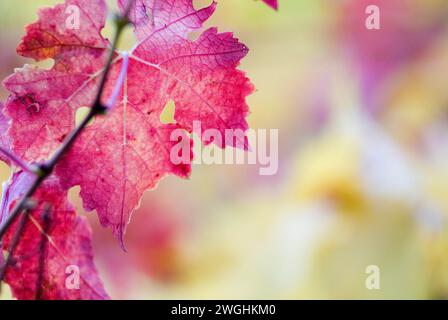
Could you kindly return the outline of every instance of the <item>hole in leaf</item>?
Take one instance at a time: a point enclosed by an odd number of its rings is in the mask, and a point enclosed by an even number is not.
[[[204,31],[200,30],[195,30],[197,31],[193,31],[188,34],[188,39],[191,41],[196,41],[202,33]]]
[[[175,104],[172,100],[168,102],[160,116],[160,121],[164,124],[172,124],[176,123],[174,116],[175,116]]]
[[[6,181],[11,174],[11,170],[7,164],[1,161],[0,162],[0,182],[1,182]],[[2,194],[3,190],[3,185],[0,183],[0,195]]]
[[[75,118],[76,122],[76,125],[79,125],[88,114],[90,110],[90,108],[88,107],[80,107],[76,112]],[[93,120],[87,125],[90,126],[93,122],[94,120]]]
[[[107,20],[106,21],[105,27],[101,30],[101,35],[106,38],[111,40],[113,38],[115,30],[115,28],[114,24],[112,20],[112,16],[110,15],[109,15]]]
[[[127,26],[122,32],[118,45],[117,50],[122,51],[128,51],[134,47],[136,39],[134,35],[132,26]],[[112,40],[114,36],[115,32],[115,24],[113,20],[114,17],[110,14],[107,19],[105,27],[102,29],[101,34],[107,39]],[[112,12],[119,12],[115,2],[112,7]]]
[[[80,192],[81,190],[79,186],[75,186],[75,187],[70,188],[68,192],[68,198],[71,204],[75,207],[76,211],[80,213],[84,211],[82,203],[82,200],[80,196]]]
[[[51,59],[46,59],[41,61],[40,61],[33,64],[34,67],[36,67],[47,70],[51,70],[53,68],[55,64],[55,60]]]
[[[136,39],[134,35],[133,27],[128,27],[124,29],[121,35],[120,41],[118,45],[117,49],[121,51],[129,51],[134,47],[136,43]]]

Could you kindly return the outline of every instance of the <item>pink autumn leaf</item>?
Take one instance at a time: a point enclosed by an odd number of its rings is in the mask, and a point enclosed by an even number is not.
[[[106,6],[103,0],[86,1],[76,0],[67,0],[65,4],[59,5],[53,8],[46,8],[39,11],[39,21],[28,26],[26,34],[16,51],[21,55],[39,61],[51,58],[55,60],[54,67],[50,70],[39,69],[28,65],[18,70],[11,76],[4,81],[4,85],[11,93],[6,105],[6,113],[12,118],[12,125],[9,133],[12,139],[12,149],[19,156],[28,161],[37,161],[45,159],[58,147],[63,139],[74,127],[76,109],[82,106],[90,105],[105,62],[109,42],[102,37],[101,31],[105,23]],[[76,6],[83,9],[80,19],[79,29],[71,29],[67,27],[67,16],[66,11],[68,6]]]
[[[9,285],[15,297],[22,300],[36,299],[53,300],[77,300],[108,299],[94,264],[91,242],[91,231],[85,218],[78,216],[67,199],[67,193],[61,187],[57,179],[53,177],[45,182],[34,197],[38,205],[31,212],[17,247],[12,258],[12,262],[5,275],[5,280]],[[4,219],[8,216],[8,212],[23,194],[35,177],[31,174],[19,172],[14,174],[6,188],[0,218]],[[5,236],[3,244],[3,250],[8,250],[19,221],[12,227]],[[43,213],[48,212],[48,219],[44,219]],[[49,211],[45,208],[50,203]]]
[[[236,67],[249,50],[229,33],[218,33],[215,28],[207,29],[195,42],[188,39],[189,32],[199,28],[214,12],[216,3],[199,10],[194,9],[192,0],[137,0],[131,12],[138,43],[129,55],[129,64],[122,88],[112,112],[106,117],[96,119],[86,130],[56,170],[64,188],[81,185],[81,196],[88,211],[97,210],[101,223],[112,228],[115,234],[122,240],[127,223],[145,191],[155,187],[159,180],[170,173],[186,179],[192,169],[189,163],[174,164],[170,157],[170,151],[178,142],[171,139],[172,131],[180,129],[186,133],[180,138],[190,150],[192,143],[187,134],[192,132],[194,121],[200,121],[203,129],[216,129],[224,135],[226,129],[248,130],[246,119],[249,112],[245,99],[254,89],[246,75]],[[106,11],[103,0],[84,1],[67,0],[66,4],[41,12],[39,21],[29,27],[18,53],[38,59],[55,58],[55,67],[49,71],[31,68],[21,69],[4,82],[11,93],[7,108],[13,122],[11,133],[15,152],[33,161],[49,156],[60,143],[66,134],[73,128],[76,109],[92,102],[108,44],[100,35]],[[80,30],[75,35],[62,27],[60,21],[66,17],[64,8],[73,3],[82,6]],[[122,68],[123,58],[117,55],[112,68],[103,99],[111,96]],[[175,123],[165,124],[159,119],[169,101],[175,102]],[[118,1],[122,9],[126,1]],[[214,141],[222,147],[227,145]],[[191,149],[185,157],[190,158]]]

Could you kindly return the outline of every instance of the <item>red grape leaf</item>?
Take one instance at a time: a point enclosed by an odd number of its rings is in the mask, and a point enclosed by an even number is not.
[[[127,223],[145,191],[156,186],[157,182],[169,173],[188,178],[191,170],[190,164],[174,165],[170,158],[170,150],[178,141],[170,141],[171,133],[177,128],[191,134],[194,121],[200,121],[203,129],[218,129],[224,137],[226,129],[248,130],[246,119],[249,111],[245,99],[254,89],[244,72],[237,70],[240,61],[249,50],[229,33],[218,33],[215,28],[207,29],[195,42],[187,39],[190,32],[201,27],[203,22],[215,11],[216,3],[196,11],[191,0],[136,1],[130,16],[134,22],[138,43],[130,54],[128,71],[117,102],[109,116],[97,119],[88,127],[56,170],[64,188],[81,185],[81,196],[88,211],[97,210],[102,225],[112,227],[115,234],[122,240]],[[62,27],[55,36],[60,40],[42,46],[34,45],[32,50],[20,49],[33,39],[41,39],[56,31],[40,20],[29,28],[18,53],[34,52],[33,58],[41,58],[45,53],[36,54],[41,50],[57,61],[52,70],[22,69],[4,83],[12,94],[8,102],[8,113],[14,119],[12,132],[15,152],[35,161],[50,154],[72,128],[75,109],[91,103],[96,83],[92,78],[100,73],[106,50],[102,48],[107,42],[99,38],[105,15],[95,10],[103,7],[103,0],[85,1],[77,0],[83,9],[81,17],[88,16],[99,22],[91,22],[89,28],[77,31],[77,46]],[[124,60],[117,55],[108,80],[103,98],[111,96]],[[169,101],[174,101],[176,107],[173,124],[165,124],[159,119]],[[58,7],[45,10],[45,14],[57,21],[65,10]],[[247,140],[227,142],[231,146],[238,145],[247,149]],[[187,136],[182,140],[191,147],[192,143]],[[213,141],[222,147],[226,147],[226,142]],[[125,2],[119,1],[121,9]],[[76,1],[67,1],[65,6]]]
[[[278,9],[278,0],[262,0],[271,7],[276,10]]]
[[[12,94],[7,101],[6,112],[12,119],[12,124],[9,133],[12,139],[12,149],[19,156],[28,161],[37,161],[45,159],[60,145],[62,140],[74,127],[76,109],[83,106],[91,105],[96,87],[104,65],[109,44],[100,33],[105,23],[106,7],[103,0],[84,1],[80,0],[67,0],[65,4],[58,5],[53,8],[46,8],[39,11],[39,22],[27,26],[27,32],[17,50],[20,55],[40,61],[50,58],[54,60],[54,67],[49,70],[40,69],[30,66],[19,69],[11,76],[4,81],[4,85]],[[76,6],[81,9],[79,29],[68,28],[66,10],[71,6]]]
[[[8,137],[7,132],[9,125],[9,120],[3,112],[4,107],[2,103],[0,101],[0,147],[4,149],[9,150],[11,146],[9,145],[11,144],[9,136]],[[8,164],[10,163],[8,158],[2,153],[0,151],[0,161],[2,161]]]
[[[52,177],[43,184],[34,197],[38,204],[31,212],[17,247],[12,257],[12,262],[5,275],[5,280],[10,286],[15,297],[22,300],[38,299],[53,300],[79,300],[108,299],[93,262],[93,252],[91,244],[91,231],[85,218],[77,215],[67,198],[67,194],[61,187],[56,177]],[[35,178],[33,174],[18,172],[12,178],[7,186],[3,200],[0,218],[6,218],[9,210],[14,206],[15,201],[21,197]],[[3,249],[8,250],[19,222],[16,222],[6,234],[3,243]],[[48,223],[44,222],[43,214],[47,204],[51,204]],[[73,272],[79,272],[79,279],[71,278]]]

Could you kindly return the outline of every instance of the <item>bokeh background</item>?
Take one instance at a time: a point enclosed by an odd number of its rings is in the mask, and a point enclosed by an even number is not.
[[[274,12],[260,1],[246,0],[220,0],[217,12],[206,26],[218,26],[220,31],[232,31],[252,50],[241,65],[258,89],[248,100],[252,111],[249,121],[253,129],[280,129],[279,174],[269,177],[259,176],[257,166],[195,166],[190,181],[167,178],[154,190],[147,193],[128,230],[126,239],[127,253],[123,252],[109,231],[100,227],[95,214],[87,213],[93,226],[96,262],[109,293],[116,299],[307,299],[448,298],[448,2],[443,0],[280,0],[279,12]],[[15,48],[24,32],[24,25],[35,20],[37,8],[57,2],[47,0],[1,0],[0,5],[0,75],[2,79],[27,62],[16,55]],[[374,3],[381,8],[381,30],[370,31],[365,28],[365,7]],[[381,270],[381,290],[366,290],[366,268],[376,264]],[[8,167],[0,163],[0,179],[5,182],[9,175]],[[70,195],[81,213],[82,205],[74,188]],[[132,46],[130,31],[122,48]],[[6,99],[6,91],[0,88],[1,100]],[[195,1],[198,7],[212,1]],[[7,291],[1,298],[10,298]]]

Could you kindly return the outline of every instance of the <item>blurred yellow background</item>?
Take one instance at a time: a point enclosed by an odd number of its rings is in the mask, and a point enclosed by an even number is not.
[[[221,32],[231,31],[252,50],[241,65],[258,89],[248,100],[252,113],[248,119],[252,129],[280,129],[279,173],[274,176],[259,176],[257,166],[194,166],[191,180],[185,181],[170,177],[161,182],[158,188],[146,194],[141,207],[134,215],[126,237],[127,253],[123,253],[110,231],[100,228],[95,214],[87,213],[93,226],[96,263],[110,295],[117,299],[311,299],[448,298],[448,17],[448,3],[444,0],[339,0],[280,0],[280,10],[276,13],[260,1],[246,0],[220,0],[216,13],[206,25],[218,27]],[[15,48],[24,32],[24,25],[35,20],[37,8],[58,2],[39,0],[1,0],[0,75],[2,79],[26,62],[15,54]],[[364,24],[367,4],[377,4],[381,10],[381,30],[366,30]],[[381,289],[372,291],[366,288],[366,267],[377,265],[381,272]],[[5,182],[9,175],[8,167],[0,163],[0,179]],[[75,188],[71,196],[80,212],[82,207]],[[129,29],[123,48],[132,47],[132,37]],[[212,1],[194,1],[198,8]],[[7,92],[1,87],[0,98],[5,101]]]

